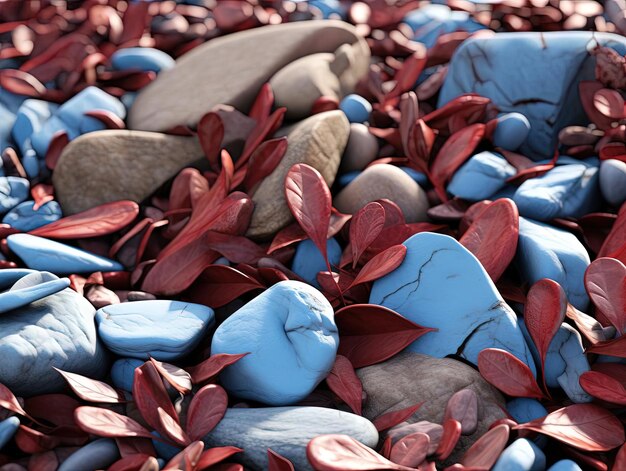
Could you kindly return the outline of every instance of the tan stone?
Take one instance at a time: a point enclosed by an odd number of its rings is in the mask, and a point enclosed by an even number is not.
[[[369,132],[369,128],[365,125],[361,123],[352,123],[349,138],[342,160],[340,168],[341,172],[346,172],[362,170],[377,157],[379,149],[377,138]]]
[[[156,80],[141,90],[129,113],[129,128],[151,131],[163,131],[179,124],[195,126],[202,116],[217,104],[229,104],[244,112],[248,110],[261,87],[279,70],[301,57],[316,53],[333,52],[343,44],[352,45],[354,60],[354,76],[361,77],[367,73],[370,54],[365,40],[358,36],[354,27],[341,21],[330,20],[326,21],[312,21],[268,26],[232,34],[211,40],[179,58],[173,68],[160,73]]]
[[[250,226],[246,235],[258,239],[267,239],[272,237],[275,233],[289,224],[294,219],[287,205],[284,190],[284,181],[288,172],[293,165],[300,163],[308,164],[319,171],[329,186],[333,183],[340,163],[341,157],[348,139],[349,131],[349,123],[342,111],[330,111],[315,115],[294,126],[288,135],[288,149],[279,166],[261,183],[252,197],[255,207]]]
[[[175,136],[138,131],[116,130],[107,130],[86,134],[69,143],[63,152],[53,174],[53,182],[56,194],[65,215],[73,214],[104,203],[124,199],[140,202],[149,196],[165,182],[176,175],[181,169],[202,158],[203,154],[196,137]]]
[[[385,198],[395,202],[402,210],[408,223],[427,221],[428,200],[425,193],[417,183],[407,174],[402,170],[394,166],[386,164],[378,164],[367,168],[343,189],[334,199],[334,207],[344,213],[353,214],[368,203],[376,200]]]

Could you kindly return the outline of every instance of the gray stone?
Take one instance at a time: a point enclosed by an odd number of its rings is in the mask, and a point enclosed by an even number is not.
[[[359,170],[358,171],[362,170],[377,157],[379,149],[377,138],[369,132],[369,127],[361,123],[350,123],[350,133],[347,145],[342,158],[340,170],[343,173]]]
[[[618,207],[626,200],[626,163],[622,161],[614,159],[609,159],[601,162],[599,175],[600,189],[604,198],[612,205]]]
[[[91,471],[95,469],[103,469],[107,468],[120,458],[120,454],[116,443],[113,439],[103,438],[94,441],[80,448],[65,460],[58,469],[58,471]]]

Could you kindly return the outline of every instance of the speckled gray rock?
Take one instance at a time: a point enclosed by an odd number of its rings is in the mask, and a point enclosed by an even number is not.
[[[307,164],[319,171],[326,182],[329,186],[333,184],[350,131],[349,123],[343,112],[335,110],[314,115],[291,128],[288,134],[288,149],[280,163],[272,173],[261,182],[252,197],[255,207],[250,225],[246,236],[261,239],[271,238],[276,232],[289,224],[294,219],[288,207],[284,193],[284,182],[287,174],[293,165],[300,163]]]
[[[64,214],[69,215],[109,202],[125,199],[140,202],[151,194],[164,183],[175,175],[183,168],[203,158],[203,153],[196,138],[125,130],[106,130],[87,134],[76,139],[65,147],[53,174],[53,184]]]
[[[95,469],[106,469],[121,457],[117,445],[113,439],[102,438],[94,441],[80,448],[61,464],[57,471],[91,471]]]
[[[385,413],[404,408],[423,402],[421,408],[406,422],[411,423],[426,421],[442,424],[447,402],[454,393],[467,388],[473,390],[478,395],[478,413],[479,421],[477,430],[473,435],[462,436],[451,459],[451,463],[477,439],[485,433],[491,423],[506,416],[500,408],[506,404],[500,393],[485,381],[475,369],[461,362],[446,358],[440,359],[410,352],[402,352],[386,362],[358,369],[357,374],[361,381],[367,396],[362,415],[371,420]]]
[[[346,434],[371,447],[376,447],[378,440],[378,434],[373,424],[363,417],[332,409],[313,407],[277,407],[273,408],[236,408],[228,409],[223,419],[212,432],[205,437],[204,442],[207,447],[231,445],[243,448],[244,452],[236,457],[250,470],[263,470],[268,469],[267,448],[270,448],[290,460],[298,471],[313,470],[306,457],[306,447],[309,441],[316,436],[324,434]]]
[[[360,174],[337,195],[333,202],[334,207],[344,213],[353,214],[368,203],[376,200],[385,198],[391,200],[401,208],[408,223],[427,220],[426,212],[429,206],[425,192],[409,175],[397,167],[386,164],[380,164],[369,167]]]
[[[355,75],[360,77],[366,74],[369,66],[369,49],[364,39],[358,36],[353,26],[339,21],[309,21],[268,26],[232,34],[211,40],[179,58],[173,68],[160,73],[157,79],[140,91],[129,113],[129,128],[151,131],[163,131],[180,124],[195,126],[202,116],[217,104],[229,104],[244,112],[248,110],[261,87],[278,71],[301,57],[318,53],[331,53],[344,44],[351,45],[356,61],[353,66]]]
[[[599,175],[600,187],[603,197],[612,205],[618,207],[626,200],[626,163],[622,161],[614,159],[609,159],[601,162]]]
[[[0,316],[0,359],[0,382],[11,389],[18,396],[28,396],[61,391],[65,386],[64,380],[52,367],[96,378],[102,377],[106,372],[108,367],[104,350],[97,339],[94,318],[95,310],[88,301],[68,287],[62,291]],[[50,273],[38,272],[23,277],[15,283],[14,288],[18,289],[58,278]]]
[[[347,145],[342,158],[340,169],[342,173],[353,171],[362,170],[377,157],[379,148],[377,138],[369,132],[369,127],[361,123],[350,123],[350,133]]]

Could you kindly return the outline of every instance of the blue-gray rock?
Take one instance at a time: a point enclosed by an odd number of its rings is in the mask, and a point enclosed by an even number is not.
[[[35,270],[19,268],[14,269],[4,269],[0,270],[0,290],[6,289],[10,287],[17,281],[21,278],[29,274],[37,272]]]
[[[326,263],[321,253],[310,239],[298,243],[292,262],[291,270],[313,286],[319,289],[320,286],[317,280],[317,274],[321,271],[327,271]],[[327,253],[331,267],[338,266],[342,255],[341,247],[335,239],[332,238],[327,241]]]
[[[527,180],[519,186],[513,197],[521,215],[533,219],[545,221],[555,218],[578,217],[598,209],[601,203],[599,196],[599,170],[597,166],[591,166],[583,164],[573,164],[557,166],[542,176]]]
[[[23,154],[32,148],[31,139],[32,134],[40,131],[43,125],[58,109],[58,105],[43,100],[31,99],[27,99],[22,104],[18,110],[15,122],[12,129],[12,135],[15,142]]]
[[[35,201],[25,201],[12,209],[4,216],[2,223],[11,225],[14,228],[24,232],[28,232],[61,219],[62,213],[60,205],[55,201],[50,201],[42,205],[35,210]]]
[[[115,387],[128,391],[132,391],[134,379],[134,372],[136,368],[141,366],[145,361],[133,358],[121,358],[114,362],[111,368],[111,381]]]
[[[505,349],[525,363],[535,372],[534,362],[518,326],[516,315],[500,296],[491,279],[475,256],[453,238],[445,235],[430,233],[419,233],[404,241],[407,251],[405,259],[398,268],[386,276],[375,281],[368,302],[387,307],[423,326],[437,328],[437,332],[429,332],[411,344],[408,350],[441,358],[454,353],[476,364],[479,352],[486,348],[495,347]]]
[[[79,449],[69,456],[61,465],[57,471],[92,471],[98,469],[106,469],[121,457],[115,440],[108,438],[102,438],[95,440]]]
[[[344,112],[350,123],[363,123],[367,121],[372,110],[371,104],[364,98],[359,95],[351,94],[342,99],[339,105],[339,109]]]
[[[626,162],[614,159],[609,159],[601,162],[599,176],[599,183],[602,194],[607,201],[613,206],[620,207],[626,199]]]
[[[99,335],[103,343],[117,355],[147,360],[150,356],[161,361],[175,360],[189,354],[198,344],[207,331],[215,323],[213,310],[206,306],[178,301],[160,300],[149,300],[110,305],[100,309],[96,313]]]
[[[501,189],[506,185],[506,180],[517,173],[516,169],[507,162],[505,158],[496,153],[485,151],[471,157],[468,161],[457,170],[446,190],[457,197],[471,201],[479,201],[484,199],[488,199]]]
[[[290,280],[277,283],[249,302],[229,317],[218,327],[212,339],[211,354],[228,353],[232,354],[251,353],[222,372],[220,377],[223,385],[231,395],[272,405],[288,405],[298,402],[310,394],[321,381],[325,379],[334,364],[339,340],[332,307],[323,295],[313,287],[304,283]]]
[[[546,464],[546,459],[545,455],[534,442],[524,438],[521,438],[516,440],[503,451],[491,471],[541,471],[545,470]]]
[[[16,115],[19,108],[26,98],[25,96],[14,94],[0,87],[0,152],[4,150],[10,143],[11,131],[16,119]]]
[[[350,133],[348,141],[341,160],[340,171],[343,173],[362,170],[377,157],[379,148],[377,138],[369,132],[369,128],[365,125],[361,123],[350,123]]]
[[[614,48],[622,55],[626,52],[626,38],[615,34],[586,31],[560,32],[499,33],[490,37],[469,38],[456,50],[439,97],[439,108],[461,94],[472,92],[491,99],[502,112],[519,112],[528,118],[531,128],[527,138],[520,148],[521,153],[536,160],[551,157],[557,145],[559,131],[569,125],[587,123],[588,119],[581,105],[578,93],[578,83],[583,80],[595,80],[595,59],[589,52],[597,44]]]
[[[270,448],[290,460],[298,471],[309,471],[313,470],[306,457],[306,446],[311,439],[321,434],[343,434],[348,435],[369,447],[376,447],[378,440],[378,434],[372,423],[363,417],[337,410],[315,407],[273,407],[269,408],[235,408],[227,409],[225,416],[212,432],[205,437],[204,442],[207,447],[222,446],[234,446],[244,449],[243,453],[237,456],[246,467],[252,470],[268,470],[267,449]]]
[[[432,4],[420,7],[411,11],[404,17],[403,22],[409,26],[414,31],[414,35],[413,39],[422,43],[428,48],[434,46],[439,36],[443,34],[450,33],[460,30],[473,32],[486,28],[476,21],[466,11],[454,11],[445,5]]]
[[[28,180],[24,178],[10,176],[8,177],[0,177],[0,214],[4,214],[28,198],[30,185]]]
[[[19,417],[15,416],[12,416],[0,422],[0,450],[11,440],[17,431],[20,425]]]
[[[515,259],[524,281],[531,285],[543,278],[549,278],[559,283],[566,293],[570,303],[580,310],[584,311],[589,303],[589,299],[584,286],[584,273],[590,262],[589,255],[580,241],[572,233],[529,219],[520,217],[518,246]]]
[[[561,460],[552,465],[547,471],[583,471],[581,467],[575,462],[571,460],[565,459],[566,460]]]
[[[0,356],[3,360],[0,364],[0,382],[11,389],[16,395],[29,396],[61,391],[66,385],[65,381],[52,367],[100,379],[108,369],[106,354],[97,338],[94,320],[95,310],[87,300],[70,288],[61,291],[4,314],[0,315]],[[54,275],[47,273],[33,273],[23,277],[12,286],[14,290],[23,289],[57,279]]]
[[[121,271],[125,268],[119,263],[104,257],[97,256],[80,249],[54,241],[28,234],[13,234],[7,237],[8,248],[21,258],[28,268],[45,271],[49,271],[58,275],[81,273],[92,273],[98,271]]]
[[[544,406],[540,402],[535,399],[527,398],[516,398],[506,403],[506,411],[511,415],[514,420],[519,423],[525,423],[546,416],[548,413]]]
[[[0,313],[5,313],[17,308],[25,306],[33,302],[63,290],[70,286],[70,280],[66,278],[59,279],[53,276],[49,281],[43,281],[43,276],[48,277],[49,273],[42,271],[42,281],[38,284],[31,285],[21,289],[12,289],[6,292],[0,294]],[[18,279],[22,277],[21,275]]]
[[[111,65],[116,70],[137,70],[158,72],[172,68],[175,64],[174,59],[166,53],[158,49],[146,47],[132,47],[117,50],[111,57]]]
[[[504,113],[498,116],[496,129],[493,136],[493,142],[494,146],[502,148],[506,150],[514,151],[518,149],[526,139],[530,131],[531,126],[527,118],[522,113]]]

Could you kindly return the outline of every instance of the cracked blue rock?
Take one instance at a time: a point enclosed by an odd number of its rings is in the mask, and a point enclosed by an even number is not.
[[[519,224],[519,236],[516,261],[524,281],[531,285],[543,278],[549,278],[559,283],[566,293],[570,303],[578,309],[584,311],[589,303],[589,299],[584,286],[584,274],[587,267],[590,263],[589,255],[580,241],[572,233],[529,219],[520,217]]]
[[[310,239],[298,243],[292,263],[291,269],[298,275],[319,290],[320,286],[316,278],[319,271],[327,271],[326,264],[321,253]],[[331,267],[339,265],[342,253],[341,248],[337,241],[333,237],[327,241],[327,251],[329,260]]]
[[[474,92],[491,99],[502,112],[519,112],[528,118],[531,128],[530,133],[519,149],[521,153],[536,160],[551,157],[557,145],[559,131],[569,125],[587,123],[588,119],[580,103],[577,84],[582,80],[595,80],[595,58],[588,52],[597,44],[614,48],[620,55],[626,53],[626,38],[616,34],[578,31],[574,32],[501,33],[488,37],[467,39],[455,52],[439,98],[439,108],[461,94]]]
[[[420,325],[439,329],[424,336],[407,347],[411,351],[441,358],[455,353],[476,365],[479,351],[491,347],[505,349],[527,364],[535,374],[535,367],[532,357],[517,323],[516,315],[501,297],[490,278],[474,255],[450,236],[432,233],[419,233],[404,241],[407,251],[405,259],[397,269],[374,283],[368,302],[386,306]]]
[[[501,189],[506,185],[506,180],[517,173],[516,169],[506,161],[506,159],[499,154],[487,151],[485,151],[471,157],[468,161],[457,170],[446,190],[457,197],[471,201],[479,201],[484,199],[488,199]]]
[[[516,440],[503,451],[491,471],[541,471],[545,470],[546,464],[546,457],[542,450],[533,442],[525,438],[521,438]]]
[[[422,43],[428,48],[433,47],[440,35],[454,32],[460,30],[473,32],[486,28],[477,22],[465,11],[454,11],[445,5],[430,4],[411,11],[404,17],[403,22],[412,28],[415,34],[413,39]]]
[[[55,201],[50,201],[42,205],[35,210],[35,201],[25,201],[8,212],[3,218],[2,223],[11,225],[14,228],[24,232],[28,232],[61,219],[62,215],[62,211],[60,205]]]
[[[251,353],[223,371],[220,377],[223,385],[232,395],[273,405],[290,405],[303,399],[311,393],[320,382],[326,378],[334,363],[339,342],[332,306],[318,290],[304,283],[290,280],[277,283],[256,297],[229,317],[218,327],[212,339],[211,354],[228,353],[232,354]]]

